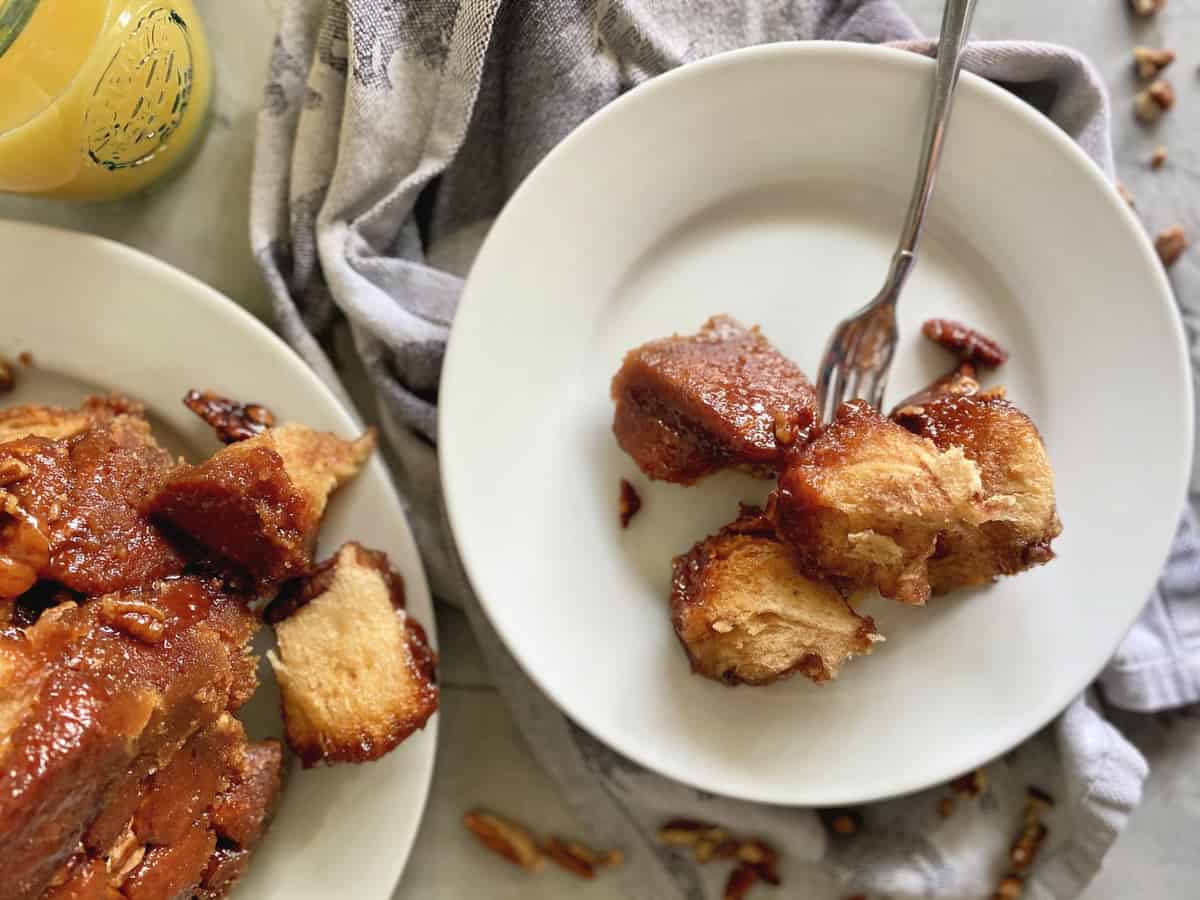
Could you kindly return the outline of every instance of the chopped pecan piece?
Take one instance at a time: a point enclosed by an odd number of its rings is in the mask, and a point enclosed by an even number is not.
[[[962,361],[985,367],[995,368],[1007,361],[1009,354],[1000,344],[980,332],[961,323],[945,319],[930,319],[923,324],[922,332],[927,338],[952,352]]]
[[[1151,79],[1168,66],[1177,58],[1174,50],[1152,48],[1138,45],[1133,52],[1135,65],[1138,75],[1144,79]]]
[[[1184,229],[1179,225],[1174,225],[1163,230],[1155,237],[1155,248],[1164,266],[1171,266],[1176,262],[1187,248],[1188,242]]]
[[[572,849],[572,845],[564,842],[552,836],[542,848],[546,856],[564,869],[578,877],[589,880],[595,878],[595,865],[594,854],[581,853]],[[588,855],[594,856],[589,860]]]
[[[0,393],[5,393],[10,392],[15,389],[16,383],[15,373],[12,365],[6,360],[0,357]]]
[[[834,834],[845,837],[852,836],[858,833],[862,826],[862,819],[860,814],[853,810],[836,809],[827,811],[823,815],[826,825]]]
[[[539,871],[544,867],[545,859],[534,838],[524,827],[495,815],[479,811],[471,811],[464,815],[464,824],[479,840],[483,845],[512,863],[529,871]]]
[[[28,464],[14,457],[7,457],[0,460],[0,487],[11,484],[28,477],[32,471]]]
[[[275,425],[275,417],[270,410],[259,404],[242,404],[209,391],[189,390],[184,398],[185,405],[213,428],[222,442],[228,444],[251,438]]]
[[[743,900],[760,878],[758,870],[755,866],[743,863],[732,871],[727,881],[723,895],[723,900]]]
[[[1146,17],[1152,16],[1165,9],[1168,0],[1130,0],[1132,10],[1136,15]]]
[[[164,639],[166,614],[159,608],[140,600],[127,599],[117,596],[106,596],[100,600],[100,618],[105,624],[124,632],[148,644],[157,644]]]
[[[1165,146],[1160,145],[1156,147],[1151,156],[1149,161],[1150,167],[1154,170],[1160,169],[1167,160],[1168,152]]]
[[[1167,111],[1175,104],[1175,92],[1171,84],[1163,79],[1157,79],[1135,96],[1135,116],[1144,123],[1154,123]]]

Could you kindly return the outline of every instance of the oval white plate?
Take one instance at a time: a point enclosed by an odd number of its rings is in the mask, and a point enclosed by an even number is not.
[[[691,674],[668,621],[670,558],[734,517],[737,500],[762,498],[765,485],[728,473],[689,489],[647,482],[612,440],[609,382],[626,350],[653,337],[691,331],[719,311],[754,324],[811,374],[834,323],[875,293],[886,271],[915,168],[932,68],[930,61],[900,51],[858,45],[792,44],[749,49],[686,67],[634,91],[585,123],[535,170],[499,217],[472,270],[457,318],[443,376],[440,449],[447,508],[468,573],[498,631],[527,672],[575,720],[624,754],[669,776],[715,792],[768,802],[823,805],[856,802],[907,792],[944,780],[998,755],[1046,723],[1093,679],[1135,617],[1165,558],[1185,493],[1192,434],[1189,372],[1183,335],[1163,273],[1140,226],[1085,155],[1050,122],[1002,90],[976,77],[964,78],[919,264],[899,306],[903,337],[888,396],[894,401],[949,366],[945,355],[919,338],[919,322],[934,315],[965,319],[998,338],[1013,351],[1002,381],[1041,427],[1056,470],[1064,532],[1050,566],[915,609],[876,600],[870,608],[889,640],[824,688],[798,678],[763,689],[730,689]],[[617,490],[619,477],[633,480],[645,506],[627,533],[617,526]]]
[[[34,354],[35,368],[18,371],[21,386],[3,402],[75,402],[84,391],[115,390],[143,399],[168,447],[196,458],[217,448],[210,430],[180,403],[187,388],[203,387],[270,406],[279,417],[350,437],[362,428],[311,371],[273,332],[226,298],[180,271],[122,245],[70,232],[0,221],[0,322],[0,354],[12,359],[26,349]],[[437,730],[437,718],[383,760],[365,765],[302,770],[293,760],[275,818],[234,897],[327,900],[353,887],[356,898],[389,898],[416,836],[432,774]],[[322,558],[346,540],[356,539],[387,552],[405,581],[408,606],[437,644],[432,605],[420,557],[385,466],[378,453],[361,474],[332,498],[320,538]],[[259,672],[263,685],[241,715],[253,737],[283,734],[271,668],[264,661]]]

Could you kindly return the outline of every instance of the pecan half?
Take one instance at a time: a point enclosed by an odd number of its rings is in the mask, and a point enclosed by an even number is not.
[[[959,322],[946,319],[930,319],[923,324],[921,329],[924,336],[955,354],[960,361],[970,362],[979,366],[995,368],[1007,361],[1009,354],[1000,344],[982,333]]]
[[[254,437],[275,424],[275,417],[269,409],[258,404],[242,404],[209,391],[189,390],[184,398],[184,404],[212,427],[221,441],[228,444]]]
[[[1171,266],[1178,260],[1188,246],[1188,241],[1183,228],[1179,225],[1174,225],[1163,230],[1155,237],[1155,248],[1164,266]]]
[[[529,871],[539,871],[544,867],[545,859],[532,835],[524,827],[495,815],[480,811],[470,811],[464,815],[464,824],[485,847],[512,863]]]
[[[621,479],[620,484],[619,507],[619,516],[622,529],[628,528],[631,521],[641,508],[642,503],[639,495],[631,483],[625,479]]]
[[[1157,74],[1174,62],[1177,54],[1171,49],[1159,49],[1142,46],[1134,48],[1133,54],[1136,71],[1141,78],[1148,79],[1154,78]]]

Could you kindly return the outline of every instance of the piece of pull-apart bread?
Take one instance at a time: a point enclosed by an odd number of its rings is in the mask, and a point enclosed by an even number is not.
[[[695,335],[670,337],[650,342],[629,352],[612,382],[611,391],[616,407],[613,428],[617,441],[649,478],[687,484],[724,468],[739,467],[769,478],[780,465],[790,447],[804,441],[817,417],[815,392],[802,370],[776,350],[757,328],[748,328],[727,316],[714,316]]]
[[[300,575],[309,568],[319,525],[330,493],[360,470],[377,444],[373,429],[351,441],[298,424],[285,424],[228,445],[197,466],[182,465],[169,475],[146,504],[148,514],[182,531],[212,551],[245,568],[259,582],[272,583]]]
[[[842,595],[828,583],[806,576],[799,567],[796,554],[776,537],[772,525],[758,509],[746,507],[736,521],[675,559],[671,604],[674,628],[695,672],[727,684],[763,685],[798,672],[818,683],[834,679],[844,663],[852,657],[869,653],[881,639],[871,618],[858,615]]]
[[[928,567],[930,583],[935,594],[988,583],[1001,575],[1011,575],[1053,559],[1052,542],[1063,530],[1057,511],[1052,469],[1040,433],[1028,416],[1005,398],[1003,387],[971,394],[949,393],[925,398],[919,403],[905,403],[892,414],[896,421],[914,434],[927,438],[942,450],[958,449],[979,467],[982,488],[981,521],[976,525],[963,523],[942,533]]]
[[[349,542],[309,576],[288,583],[266,610],[264,618],[275,626],[279,650],[268,655],[280,685],[287,741],[307,767],[322,762],[362,762],[380,758],[425,725],[437,708],[436,657],[421,625],[405,611],[403,581],[390,567],[386,555]]]
[[[830,427],[794,455],[767,507],[781,538],[793,547],[807,570],[824,572],[853,588],[876,587],[884,595],[912,604],[923,604],[930,594],[928,560],[934,553],[939,533],[959,527],[976,525],[983,519],[980,504],[982,485],[978,466],[957,447],[942,449],[926,438],[915,435],[881,415],[862,400],[841,405]]]

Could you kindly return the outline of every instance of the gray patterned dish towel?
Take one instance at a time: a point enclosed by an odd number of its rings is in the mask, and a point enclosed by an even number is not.
[[[625,847],[629,864],[611,873],[636,900],[719,897],[722,872],[698,868],[654,844],[654,828],[667,816],[708,819],[774,841],[782,852],[786,896],[820,899],[859,893],[896,898],[977,898],[990,896],[1000,876],[1027,784],[1036,784],[1057,797],[1049,837],[1024,896],[1036,898],[1074,898],[1087,885],[1139,799],[1148,767],[1141,755],[1104,717],[1102,702],[1144,712],[1200,701],[1200,550],[1190,512],[1184,519],[1166,572],[1140,620],[1100,679],[1101,689],[1080,698],[1047,730],[988,767],[990,789],[976,802],[962,804],[949,825],[936,814],[938,790],[882,803],[864,809],[864,829],[852,842],[829,839],[812,810],[759,806],[704,794],[650,773],[607,749],[565,719],[531,683],[499,643],[458,568],[440,513],[435,442],[437,381],[465,270],[500,207],[545,154],[588,116],[632,87],[669,69],[725,50],[772,41],[814,38],[885,42],[928,54],[932,48],[891,0],[290,0],[276,41],[258,133],[252,204],[252,246],[270,287],[279,331],[344,398],[346,372],[365,372],[364,394],[375,398],[407,509],[438,597],[465,609],[492,671],[533,752],[555,779],[597,845]],[[966,67],[1007,87],[1046,113],[1112,175],[1108,100],[1088,61],[1061,46],[1007,42],[975,44],[966,55]]]

